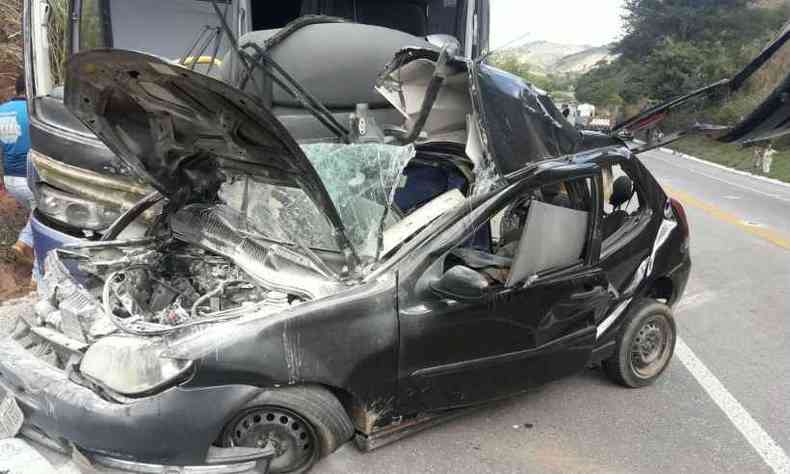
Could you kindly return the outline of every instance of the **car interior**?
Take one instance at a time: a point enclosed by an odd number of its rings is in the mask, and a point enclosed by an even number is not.
[[[640,196],[632,178],[627,173],[620,164],[615,164],[610,167],[602,168],[604,200],[602,226],[602,236],[605,246],[606,241],[635,221],[645,208],[644,201]]]
[[[586,250],[587,236],[592,202],[585,179],[571,182],[551,183],[529,192],[516,199],[481,227],[495,230],[489,248],[472,245],[468,242],[452,251],[445,261],[445,272],[456,266],[464,266],[475,270],[485,277],[491,287],[514,287],[525,282],[528,278],[550,270],[565,268],[581,261]]]

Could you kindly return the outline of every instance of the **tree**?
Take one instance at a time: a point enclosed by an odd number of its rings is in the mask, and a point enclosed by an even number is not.
[[[736,45],[744,40],[762,37],[766,31],[772,31],[782,23],[784,17],[777,15],[776,9],[766,8],[756,8],[753,0],[626,0],[624,7],[625,12],[624,18],[625,36],[615,45],[615,52],[621,54],[630,60],[638,60],[649,54],[666,39],[670,39],[681,42],[700,43],[718,42],[729,45]]]
[[[612,49],[620,55],[612,64],[600,64],[579,78],[576,87],[578,98],[602,105],[622,100],[627,105],[666,100],[732,75],[750,60],[784,23],[790,11],[790,2],[769,8],[759,7],[751,0],[626,0],[624,10],[625,35]]]
[[[617,75],[618,69],[617,67],[602,60],[592,70],[583,76],[586,79],[577,81],[575,95],[578,101],[583,102],[590,103],[600,107],[621,106],[623,102],[620,92],[623,86]]]
[[[22,69],[22,43],[23,35],[21,29],[22,22],[23,4],[22,0],[4,0],[0,4],[0,102],[14,94],[14,84],[16,77]]]

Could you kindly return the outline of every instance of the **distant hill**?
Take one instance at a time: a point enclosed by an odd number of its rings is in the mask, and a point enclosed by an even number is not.
[[[608,46],[602,47],[595,47],[587,49],[578,53],[568,55],[562,58],[551,67],[555,73],[583,73],[588,71],[601,61],[605,60],[610,61],[615,57],[611,52]]]
[[[580,53],[591,48],[591,46],[585,45],[574,45],[562,44],[545,41],[533,41],[514,48],[511,48],[509,52],[518,56],[520,60],[548,72],[552,70],[554,65],[567,56]]]
[[[546,41],[535,41],[507,50],[507,54],[516,56],[520,62],[530,64],[530,70],[535,73],[552,74],[580,74],[586,72],[601,60],[614,58],[607,46],[597,47],[586,45],[575,45],[555,43]]]

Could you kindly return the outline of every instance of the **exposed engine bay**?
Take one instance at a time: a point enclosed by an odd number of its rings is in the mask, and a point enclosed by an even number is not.
[[[162,236],[133,240],[91,243],[62,249],[50,254],[47,260],[47,272],[38,291],[44,297],[36,307],[37,321],[31,321],[29,326],[62,333],[70,341],[89,344],[106,335],[119,332],[143,336],[161,336],[188,327],[250,316],[254,317],[281,312],[295,305],[340,291],[343,285],[317,268],[310,260],[290,248],[238,230],[231,225],[239,217],[232,208],[219,204],[185,208],[170,217],[166,232]]]
[[[161,247],[154,252],[148,251],[142,262],[104,275],[102,302],[106,312],[121,328],[134,332],[136,322],[143,322],[169,326],[178,326],[206,318],[231,317],[238,314],[238,310],[258,304],[281,308],[303,301],[299,297],[262,287],[250,276],[228,258],[179,242],[172,242]]]
[[[139,335],[162,335],[176,329],[206,322],[231,319],[262,310],[282,310],[306,300],[302,297],[263,286],[229,258],[174,239],[163,241],[143,241],[86,246],[59,252],[48,259],[48,272],[44,288],[49,305],[38,312],[41,318],[73,339],[88,342],[118,330]],[[78,284],[64,263],[77,262],[78,271],[90,275],[86,280],[87,284]]]

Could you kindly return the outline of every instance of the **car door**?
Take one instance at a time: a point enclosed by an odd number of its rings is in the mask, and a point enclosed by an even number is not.
[[[399,296],[400,346],[400,397],[402,410],[425,411],[463,406],[510,395],[581,370],[589,360],[596,341],[595,321],[611,300],[606,277],[598,265],[594,242],[598,224],[597,204],[592,204],[593,214],[587,234],[586,253],[583,259],[573,265],[541,272],[516,285],[494,287],[475,298],[453,298],[434,293],[417,299],[409,296],[417,293],[409,285],[420,285],[420,279],[406,278],[400,282]],[[439,259],[426,274],[436,271],[436,267],[445,263]]]

